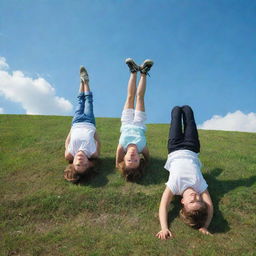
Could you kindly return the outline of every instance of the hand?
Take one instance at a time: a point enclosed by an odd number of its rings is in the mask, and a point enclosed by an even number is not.
[[[165,240],[173,237],[173,236],[170,230],[168,229],[164,229],[162,230],[156,234],[156,238],[157,237],[162,240]]]
[[[200,232],[206,235],[211,235],[212,237],[212,234],[206,229],[208,228],[203,228],[205,227],[201,228],[200,227],[199,232]]]

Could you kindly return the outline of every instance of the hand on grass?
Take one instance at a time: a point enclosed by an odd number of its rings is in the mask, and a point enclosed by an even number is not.
[[[200,227],[199,232],[200,232],[206,235],[211,235],[212,237],[212,234],[206,229],[208,228],[203,228],[205,227],[201,228]]]
[[[170,230],[169,229],[165,229],[163,230],[162,230],[156,234],[156,238],[157,237],[162,240],[165,240],[173,237],[173,236]]]

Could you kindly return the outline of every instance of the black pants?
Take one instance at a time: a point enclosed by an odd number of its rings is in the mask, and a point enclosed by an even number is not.
[[[173,108],[171,115],[171,124],[169,132],[168,147],[168,153],[170,153],[177,150],[183,149],[187,149],[192,151],[196,153],[200,153],[200,144],[198,136],[198,133],[195,121],[193,112],[190,106],[184,105],[186,106],[180,107],[177,106]],[[184,131],[182,131],[182,118],[183,120]]]

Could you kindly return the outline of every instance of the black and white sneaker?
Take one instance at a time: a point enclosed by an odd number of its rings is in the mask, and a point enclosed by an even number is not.
[[[128,66],[130,70],[131,73],[134,73],[140,70],[140,67],[136,64],[132,58],[127,58],[125,61],[125,62]]]
[[[146,59],[140,67],[140,71],[143,75],[144,74],[148,75],[149,70],[150,70],[154,63],[152,60],[148,59],[147,60]]]

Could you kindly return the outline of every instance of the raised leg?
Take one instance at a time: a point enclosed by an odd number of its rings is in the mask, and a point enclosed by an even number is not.
[[[89,86],[89,81],[83,81],[84,89],[84,95],[85,99],[84,106],[84,121],[86,122],[93,123],[95,126],[95,119],[93,109],[93,96]]]
[[[89,92],[90,91],[89,82],[89,76],[87,71],[84,66],[81,66],[80,69],[80,82],[81,80],[79,92],[81,93],[85,92]]]
[[[138,111],[146,112],[145,111],[145,104],[144,99],[146,88],[146,74],[141,74],[140,80],[138,85],[136,97],[136,105],[135,109]]]
[[[173,108],[171,114],[171,122],[169,132],[168,146],[167,144],[168,149],[168,153],[170,153],[174,151],[179,149],[179,147],[182,143],[184,139],[184,136],[182,132],[182,119],[181,121],[182,115],[182,108],[177,106]]]
[[[95,126],[95,119],[93,109],[93,96],[91,92],[90,91],[86,91],[85,94],[85,99],[84,110],[85,122],[93,123]]]
[[[134,104],[136,92],[136,85],[137,73],[135,72],[131,73],[130,72],[130,77],[128,83],[127,96],[126,101],[124,107],[124,109],[134,109]]]
[[[80,94],[82,92],[90,92],[89,81],[84,81],[86,82],[81,81],[79,90]]]
[[[193,111],[190,106],[186,105],[182,107],[183,116],[184,130],[184,143],[191,148],[189,149],[197,153],[200,152],[200,144],[199,140],[197,127],[195,122],[194,115]]]
[[[76,108],[74,116],[72,122],[72,124],[81,122],[85,122],[92,123],[95,125],[95,119],[93,111],[93,98],[89,85],[89,77],[87,72],[85,68],[81,66],[80,71],[80,75],[81,81],[79,89],[78,101],[78,105]]]

